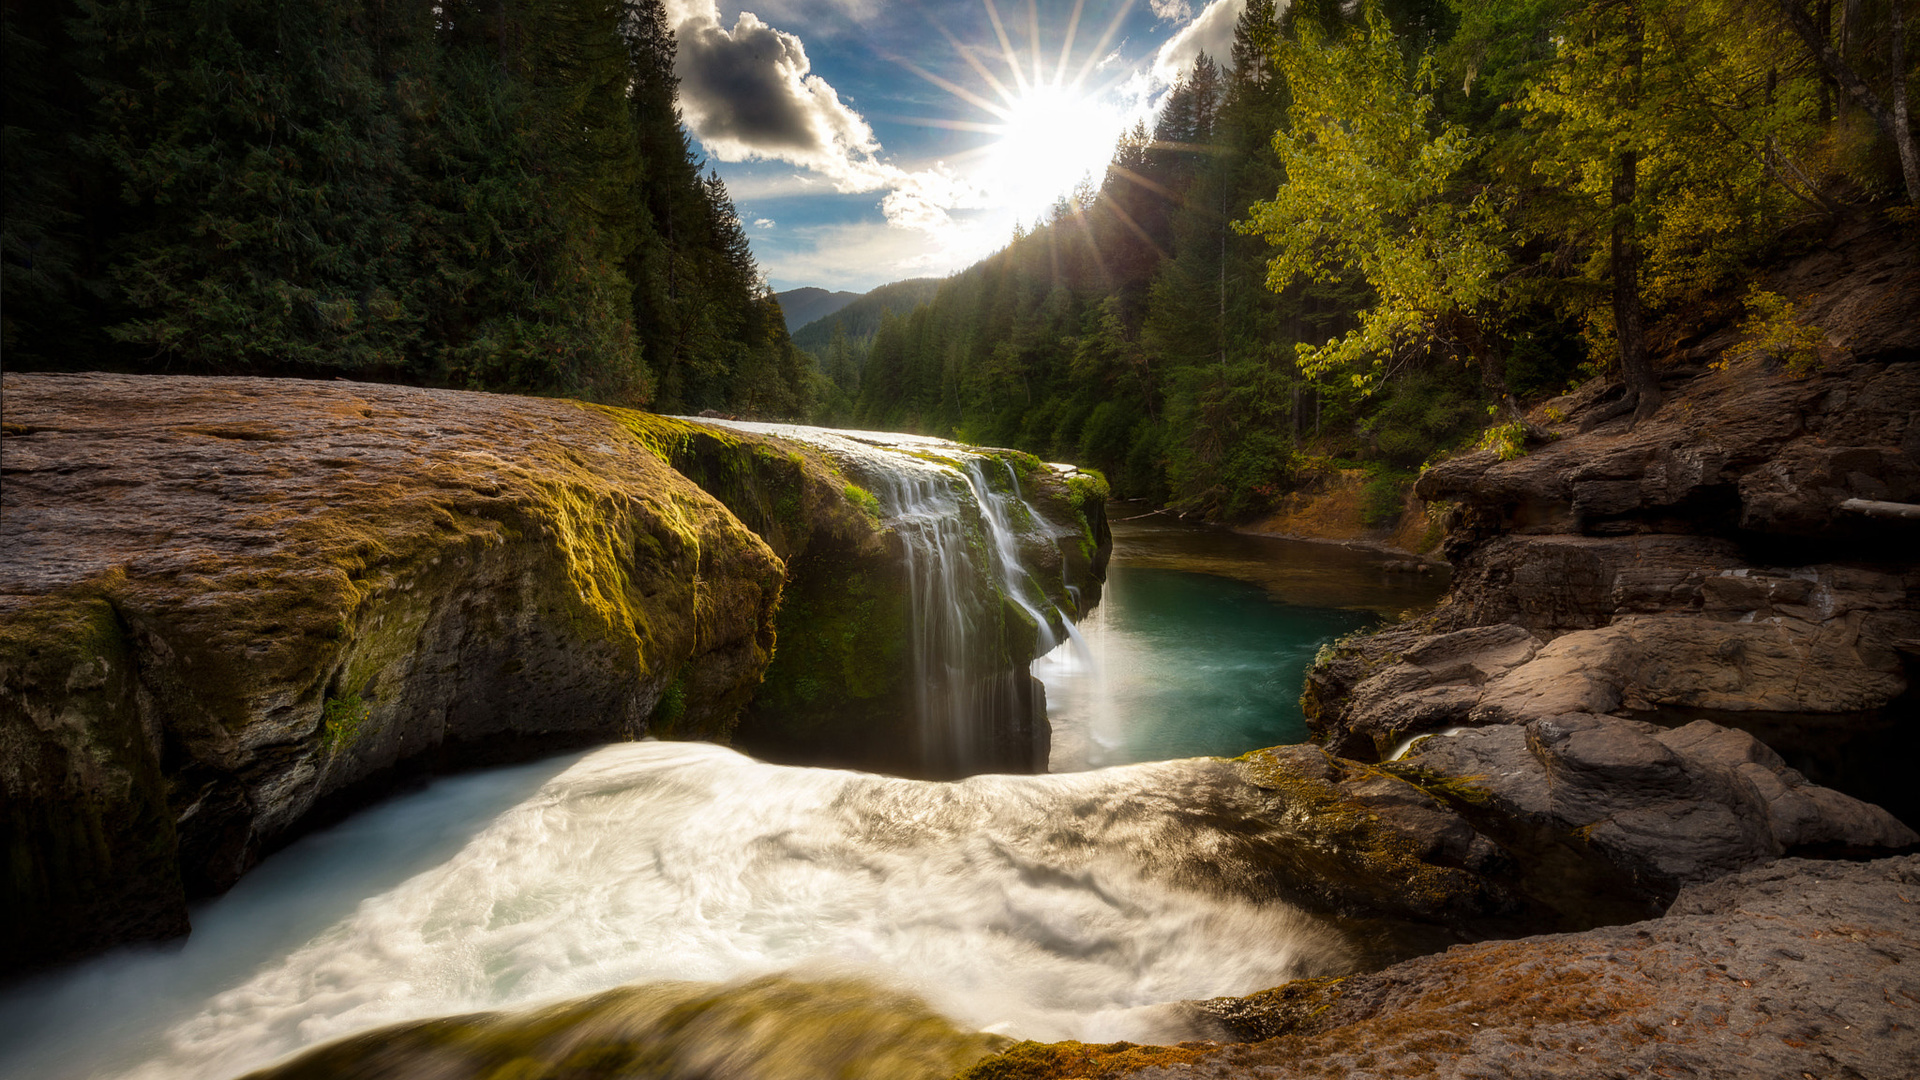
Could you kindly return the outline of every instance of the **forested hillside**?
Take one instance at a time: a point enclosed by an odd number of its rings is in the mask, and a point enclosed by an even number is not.
[[[143,0],[8,0],[5,4],[5,351],[8,368],[328,375],[460,387],[561,393],[676,410],[710,407],[781,417],[805,414],[813,379],[761,277],[725,187],[695,159],[676,111],[675,45],[662,0],[195,0],[167,5]]]
[[[776,294],[776,298],[781,304],[789,331],[796,332],[806,325],[831,315],[852,302],[860,298],[861,294],[845,291],[830,291],[814,287],[804,287]]]
[[[936,278],[918,278],[894,282],[875,288],[826,317],[808,323],[793,333],[794,344],[816,357],[823,377],[817,408],[822,423],[846,423],[852,419],[853,406],[859,392],[859,374],[884,319],[902,316],[935,298],[944,280]]]
[[[1535,434],[1513,404],[1597,376],[1619,383],[1614,412],[1650,416],[1662,403],[1653,356],[1704,327],[1743,321],[1757,363],[1818,365],[1822,334],[1756,281],[1766,266],[1843,228],[1912,229],[1920,176],[1908,112],[1910,4],[1775,0],[1388,0],[1355,5],[1299,0],[1278,13],[1270,0],[1249,0],[1229,57],[1201,58],[1171,94],[1155,124],[1123,139],[1103,180],[1060,200],[1045,223],[942,286],[933,303],[880,326],[859,376],[854,421],[867,427],[924,429],[1102,467],[1119,493],[1169,500],[1220,518],[1256,514],[1316,470],[1365,467],[1381,504],[1433,456],[1480,441],[1517,454]]]

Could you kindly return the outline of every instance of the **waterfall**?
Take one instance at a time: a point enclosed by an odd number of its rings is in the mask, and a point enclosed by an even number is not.
[[[1045,593],[1022,562],[1021,540],[1038,532],[1039,515],[1022,494],[1017,471],[1006,459],[941,439],[900,434],[833,430],[794,425],[700,419],[699,423],[783,438],[824,452],[878,498],[884,524],[900,542],[911,606],[911,642],[917,746],[925,776],[958,777],[1025,764],[1042,771],[1048,754],[1043,689],[1030,677],[1030,660],[1078,636],[1069,617]],[[1026,656],[1015,655],[1030,632],[1033,642]]]

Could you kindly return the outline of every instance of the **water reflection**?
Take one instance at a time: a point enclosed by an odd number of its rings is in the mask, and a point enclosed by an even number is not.
[[[1204,755],[1237,755],[1253,748],[1303,741],[1308,735],[1297,703],[1305,670],[1320,646],[1337,637],[1434,604],[1444,590],[1445,576],[1386,572],[1386,564],[1398,558],[1375,552],[1248,535],[1154,518],[1127,521],[1125,508],[1115,507],[1113,558],[1101,605],[1081,625],[1086,649],[1064,646],[1035,663],[1034,672],[1047,685],[1049,717],[1053,730],[1052,772],[1068,772],[1127,763]]]

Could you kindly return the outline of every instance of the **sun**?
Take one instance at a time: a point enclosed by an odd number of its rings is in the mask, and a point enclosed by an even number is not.
[[[1141,103],[1091,80],[1131,4],[1124,4],[1076,70],[1071,70],[1076,35],[1086,0],[1077,0],[1057,47],[1044,46],[1035,2],[1025,4],[1026,26],[1012,28],[1026,39],[1018,49],[995,0],[981,0],[998,44],[998,63],[991,67],[936,19],[933,25],[980,79],[973,87],[963,86],[902,58],[902,65],[985,114],[978,120],[921,119],[916,122],[991,136],[987,144],[955,156],[954,162],[993,205],[1021,222],[1041,217],[1085,178],[1098,188],[1119,138],[1142,113]]]
[[[1005,106],[1005,117],[995,128],[996,139],[986,159],[982,180],[1022,215],[1038,214],[1086,177],[1097,187],[1128,120],[1125,110],[1065,86],[1030,86]]]

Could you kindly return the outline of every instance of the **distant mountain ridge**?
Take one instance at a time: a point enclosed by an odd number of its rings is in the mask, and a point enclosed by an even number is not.
[[[830,292],[816,287],[804,287],[775,294],[775,298],[781,306],[789,333],[833,314],[860,298],[862,294],[845,291]]]
[[[838,307],[791,333],[796,346],[822,357],[831,342],[834,324],[842,325],[851,343],[872,339],[886,313],[903,314],[931,301],[946,278],[919,278],[900,281],[881,286],[845,305]]]

